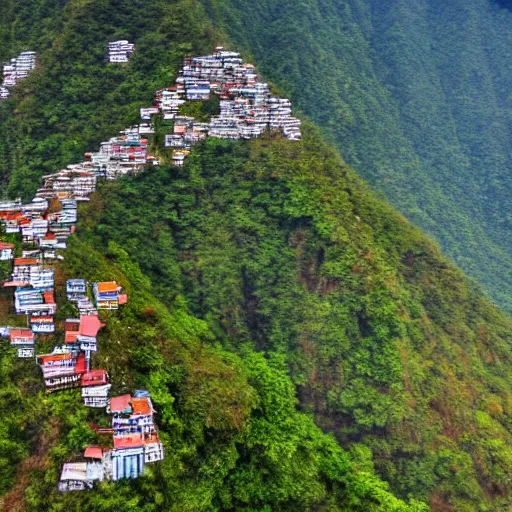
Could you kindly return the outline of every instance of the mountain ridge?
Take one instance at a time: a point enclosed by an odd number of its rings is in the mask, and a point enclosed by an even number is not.
[[[161,510],[269,510],[423,510],[417,501],[408,506],[390,494],[373,473],[373,465],[398,497],[428,501],[432,510],[497,510],[509,506],[511,424],[510,319],[494,308],[433,243],[371,192],[309,123],[304,124],[304,141],[289,143],[272,134],[250,142],[205,141],[194,148],[183,169],[163,166],[103,187],[85,210],[65,262],[65,272],[95,280],[114,278],[126,287],[133,301],[121,313],[122,323],[110,318],[102,343],[101,362],[121,385],[147,386],[161,411],[160,430],[168,456],[164,468],[135,483],[102,486],[100,493],[60,497],[51,492],[59,462],[91,440],[85,410],[74,408],[72,392],[51,400],[42,395],[36,372],[15,366],[8,350],[2,346],[3,394],[6,398],[2,441],[7,445],[5,488],[17,481],[24,509]],[[189,53],[207,53],[224,36],[215,34],[206,16],[192,10],[196,2],[151,2],[145,6],[162,25],[133,24],[134,2],[124,2],[125,11],[105,0],[100,3],[67,2],[64,31],[50,31],[45,45],[33,47],[43,54],[40,70],[24,82],[0,111],[9,151],[17,152],[6,170],[12,171],[10,191],[32,192],[40,175],[77,159],[104,135],[135,121],[139,107],[147,105],[155,89],[168,85],[182,58]],[[130,36],[138,46],[133,62],[118,72],[106,73],[102,56],[109,35]],[[46,435],[41,466],[27,470],[27,457]],[[94,19],[115,21],[124,31],[104,30]],[[337,443],[312,423],[313,414],[318,425],[336,435]],[[180,28],[170,41],[168,27]],[[22,470],[16,479],[14,462]]]

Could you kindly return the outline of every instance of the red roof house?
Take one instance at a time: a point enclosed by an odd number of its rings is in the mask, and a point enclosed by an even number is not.
[[[113,414],[130,414],[132,411],[131,403],[132,399],[131,395],[127,394],[121,396],[113,397],[111,398],[110,407],[110,412]]]
[[[34,335],[32,331],[28,329],[10,329],[10,341],[11,345],[30,345],[34,343]]]
[[[96,337],[98,332],[101,328],[105,326],[105,324],[101,323],[97,316],[93,315],[89,315],[83,316],[83,314],[80,318],[80,330],[79,335],[85,336]]]
[[[106,370],[100,369],[95,369],[97,370],[92,370],[82,375],[82,379],[81,386],[84,387],[102,385],[107,384],[109,380]]]
[[[144,438],[143,438],[142,434],[138,433],[134,433],[130,434],[126,434],[118,436],[114,436],[113,441],[114,439],[114,449],[126,449],[140,447],[144,446],[145,442]]]
[[[89,446],[85,449],[84,453],[84,457],[87,458],[97,459],[101,460],[103,457],[103,451],[101,447],[95,446]]]
[[[80,323],[79,319],[66,319],[65,324],[65,343],[73,343],[73,344],[77,342],[77,336],[79,335]]]

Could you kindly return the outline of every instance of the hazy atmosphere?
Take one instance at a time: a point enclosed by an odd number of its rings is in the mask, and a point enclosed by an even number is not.
[[[226,512],[504,512],[512,509],[512,160],[512,2],[505,0],[255,0],[3,0],[0,25],[0,510],[8,512]]]

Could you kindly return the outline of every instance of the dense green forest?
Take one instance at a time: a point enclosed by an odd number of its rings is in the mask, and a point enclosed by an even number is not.
[[[375,106],[385,106],[382,84],[368,75],[365,94],[356,102],[381,145],[362,140],[344,97],[334,92],[330,100],[307,89],[325,109],[317,127],[306,121],[302,142],[289,142],[273,134],[247,143],[211,139],[195,147],[183,169],[164,165],[101,187],[89,205],[81,207],[78,235],[70,240],[65,262],[57,268],[59,289],[66,278],[115,279],[126,288],[131,299],[125,310],[105,316],[108,327],[101,332],[97,365],[107,369],[118,393],[145,386],[154,397],[166,458],[137,482],[104,483],[94,492],[59,494],[55,488],[61,462],[78,457],[85,444],[100,441],[86,424],[102,422],[101,416],[81,406],[78,390],[47,396],[34,363],[18,361],[4,343],[0,344],[0,507],[7,511],[193,511],[230,510],[258,512],[304,510],[333,512],[506,511],[512,506],[512,322],[482,296],[435,244],[373,193],[320,135],[338,128],[351,140],[345,149],[365,154],[356,166],[361,173],[384,172],[383,159],[394,133],[391,123],[399,109],[382,118],[363,104],[372,93]],[[314,24],[316,17],[308,1],[274,7],[271,2],[254,2],[254,28],[262,19],[262,35],[273,19],[290,19],[273,30],[274,50],[266,55],[259,34],[250,34],[239,13],[252,11],[242,2],[222,14],[239,28],[239,41],[218,18],[221,6],[192,0],[68,0],[7,0],[0,23],[0,60],[27,48],[38,52],[39,66],[0,107],[0,175],[8,194],[29,198],[39,185],[40,176],[81,158],[83,153],[138,119],[138,107],[151,104],[155,89],[170,85],[185,55],[210,52],[217,43],[240,44],[285,95],[315,76],[299,61],[311,41],[307,33],[281,55],[288,68],[270,64],[280,45],[295,33],[301,16]],[[135,41],[138,51],[127,66],[110,66],[104,61],[107,40],[120,37]],[[426,175],[390,165],[386,168],[390,181],[410,172],[410,181],[420,186]],[[9,316],[10,293],[0,291],[0,324],[21,321]],[[363,58],[370,45],[363,39],[343,42]],[[344,120],[329,117],[338,107],[347,110]],[[68,304],[59,311],[59,321],[74,313]],[[353,81],[359,79],[358,59],[353,58]],[[326,66],[326,54],[316,54],[317,65]],[[50,337],[37,348],[50,348],[56,340]],[[321,15],[329,15],[329,3],[323,1]],[[358,14],[362,26],[367,12],[361,7]],[[297,95],[303,111],[316,118]]]
[[[94,492],[59,494],[56,484],[62,462],[79,456],[87,444],[105,442],[88,427],[89,422],[104,425],[104,415],[82,406],[79,389],[45,396],[41,379],[33,361],[20,362],[5,344],[0,346],[2,411],[0,438],[2,509],[8,511],[78,511],[133,512],[234,510],[238,511],[299,510],[420,512],[426,509],[418,503],[408,506],[389,493],[386,485],[375,475],[369,449],[358,444],[346,451],[315,425],[311,415],[298,411],[293,383],[287,374],[286,361],[282,354],[261,354],[242,346],[236,353],[224,349],[206,322],[190,314],[184,297],[175,294],[171,306],[166,307],[155,298],[150,281],[122,248],[113,242],[97,251],[82,238],[73,240],[67,251],[65,268],[59,274],[61,289],[66,277],[80,275],[90,280],[115,279],[127,289],[130,299],[128,308],[104,316],[109,325],[101,337],[102,346],[95,363],[108,369],[114,383],[113,393],[123,393],[142,386],[150,391],[158,411],[160,436],[165,446],[166,459],[137,481],[101,484]],[[82,212],[88,223],[93,222],[99,205],[95,201],[89,211]],[[73,313],[70,303],[59,312],[61,320]],[[49,349],[57,339],[49,339],[39,349]]]
[[[87,236],[98,249],[113,241],[123,247],[152,281],[155,295],[171,306],[177,295],[183,295],[195,315],[204,319],[226,347],[236,352],[248,349],[284,356],[304,410],[315,414],[316,422],[346,446],[363,445],[372,451],[376,468],[400,495],[429,501],[435,510],[483,510],[494,498],[496,510],[509,507],[512,445],[508,407],[512,382],[510,367],[512,323],[490,305],[440,253],[434,244],[373,196],[310,127],[299,145],[272,138],[244,144],[211,140],[195,151],[183,170],[164,167],[105,187],[93,209]]]
[[[266,77],[285,89],[299,107],[317,123],[350,164],[409,219],[438,240],[444,250],[472,277],[482,283],[491,298],[512,312],[512,257],[511,218],[512,154],[509,149],[512,132],[512,82],[510,50],[512,42],[512,13],[503,7],[510,3],[491,0],[456,0],[448,2],[441,0],[268,0],[261,2],[248,2],[244,0],[204,0],[210,13],[233,41],[255,59]]]

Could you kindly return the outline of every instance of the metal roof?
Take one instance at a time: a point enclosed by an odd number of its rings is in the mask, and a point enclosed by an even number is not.
[[[80,462],[78,463],[64,463],[62,470],[60,480],[87,480],[87,464],[84,462]]]

